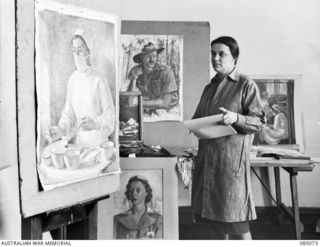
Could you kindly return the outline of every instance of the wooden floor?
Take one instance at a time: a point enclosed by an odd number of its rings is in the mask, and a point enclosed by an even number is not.
[[[261,208],[257,208],[257,213],[258,219],[250,222],[250,228],[253,240],[294,240],[294,227],[292,221],[287,217],[281,214],[280,213],[281,220],[281,224],[278,224],[278,209],[273,207],[267,208],[263,207]],[[179,238],[182,240],[204,240],[213,239],[216,237],[205,224],[197,223],[193,223],[191,217],[191,212],[190,207],[179,207]],[[302,234],[302,239],[316,240],[320,240],[320,233],[315,232],[317,220],[320,219],[320,209],[306,209],[302,208],[300,211],[300,218],[304,225],[304,231]]]

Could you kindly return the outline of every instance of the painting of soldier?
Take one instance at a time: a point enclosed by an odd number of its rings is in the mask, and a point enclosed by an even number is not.
[[[143,114],[143,122],[170,121],[181,121],[183,117],[183,112],[182,91],[183,87],[182,70],[182,57],[183,41],[182,36],[146,35],[122,35],[122,78],[121,91],[140,92],[142,96]]]

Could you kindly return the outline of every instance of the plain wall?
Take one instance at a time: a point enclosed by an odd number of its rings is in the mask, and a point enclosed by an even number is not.
[[[15,31],[14,27],[15,23],[15,10],[14,1],[5,1],[1,0],[0,3],[0,86],[0,239],[19,239],[21,235],[17,229],[21,226],[20,219],[19,197],[18,182],[17,151],[16,140],[17,135],[16,132],[15,81]]]

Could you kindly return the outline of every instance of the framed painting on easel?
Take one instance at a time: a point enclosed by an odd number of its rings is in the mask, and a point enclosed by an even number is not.
[[[118,128],[118,61],[118,41],[120,34],[120,22],[116,16],[87,9],[72,5],[61,4],[53,1],[35,1],[17,10],[19,30],[17,37],[17,62],[18,134],[20,182],[22,215],[26,217],[91,201],[109,194],[118,189],[119,183]],[[21,16],[29,16],[35,14],[35,23],[24,22]]]
[[[268,145],[272,146],[281,145],[292,145],[299,144],[300,150],[303,149],[303,144],[301,132],[301,121],[300,116],[295,109],[294,101],[295,97],[295,87],[300,81],[300,75],[251,75],[250,77],[255,81],[259,89],[263,109],[266,119],[266,124],[261,128],[260,132],[256,134],[252,145]]]

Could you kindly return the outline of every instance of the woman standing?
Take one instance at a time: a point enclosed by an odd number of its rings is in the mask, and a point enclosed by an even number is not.
[[[236,66],[239,54],[239,48],[236,40],[231,37],[223,36],[211,41],[211,60],[213,68],[217,73],[204,90],[193,118],[198,118],[223,113],[222,122],[226,125],[232,125],[239,134],[212,139],[199,140],[199,148],[193,177],[192,200],[192,211],[197,221],[204,221],[211,225],[214,231],[223,234],[223,239],[251,239],[248,221],[256,219],[256,214],[251,191],[250,176],[249,154],[254,132],[257,132],[264,122],[258,87],[253,80],[237,71]]]

